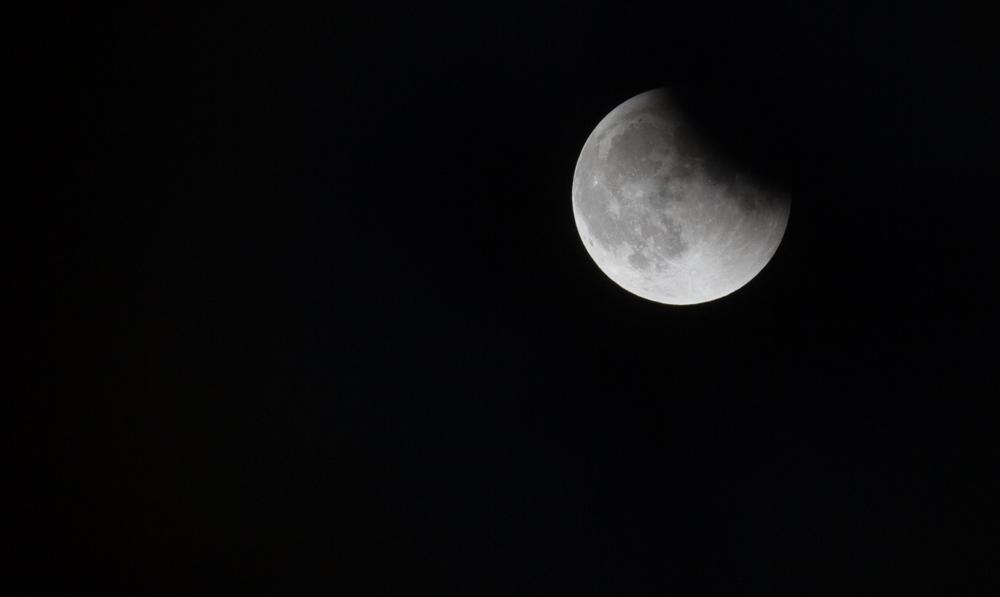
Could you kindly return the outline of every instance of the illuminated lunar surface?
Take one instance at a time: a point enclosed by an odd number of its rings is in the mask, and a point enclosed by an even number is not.
[[[572,194],[574,214],[579,234],[590,256],[607,276],[631,293],[659,303],[683,305],[712,301],[738,290],[756,276],[774,255],[785,231],[790,211],[790,197],[756,182],[751,173],[742,171],[713,150],[690,125],[665,89],[658,89],[639,94],[618,106],[600,122],[585,143],[575,169]]]

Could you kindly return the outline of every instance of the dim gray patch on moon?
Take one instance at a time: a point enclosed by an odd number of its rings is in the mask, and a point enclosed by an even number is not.
[[[616,107],[598,124],[585,143],[575,169],[572,194],[575,221],[586,250],[606,275],[629,292],[656,302],[675,305],[695,304],[714,300],[738,290],[756,276],[772,258],[786,229],[791,206],[789,196],[764,186],[721,156],[690,126],[667,90],[658,89],[639,94]]]

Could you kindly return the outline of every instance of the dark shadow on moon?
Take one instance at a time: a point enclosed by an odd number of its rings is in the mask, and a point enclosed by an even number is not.
[[[669,85],[671,96],[684,115],[684,119],[723,159],[734,167],[727,171],[748,173],[762,184],[777,191],[790,191],[794,185],[794,163],[799,143],[796,113],[796,90],[788,85],[771,83],[758,85],[740,84],[725,86],[719,84]]]

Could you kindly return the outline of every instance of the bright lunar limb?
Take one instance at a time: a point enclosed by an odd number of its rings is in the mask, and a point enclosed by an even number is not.
[[[576,164],[572,194],[575,223],[588,253],[607,276],[633,294],[662,304],[683,305],[712,301],[736,291],[757,275],[772,258],[783,236],[790,213],[790,197],[755,180],[722,157],[690,125],[666,89],[654,89],[631,98],[612,110],[597,126],[587,140]]]

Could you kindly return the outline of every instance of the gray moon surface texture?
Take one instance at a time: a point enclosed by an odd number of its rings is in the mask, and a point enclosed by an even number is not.
[[[687,120],[666,88],[644,92],[622,103],[602,119],[586,141],[575,167],[572,195],[575,222],[584,246],[599,268],[616,283],[635,295],[664,304],[685,305],[712,301],[736,291],[756,276],[772,258],[785,232],[790,212],[790,196],[765,186],[719,154]]]

